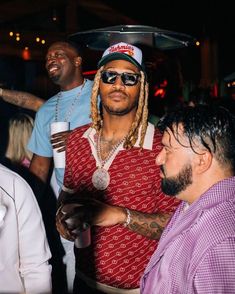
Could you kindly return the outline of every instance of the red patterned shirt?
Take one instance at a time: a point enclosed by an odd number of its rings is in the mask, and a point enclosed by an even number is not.
[[[176,208],[179,202],[175,197],[169,197],[164,195],[161,191],[161,180],[159,176],[159,166],[156,165],[155,160],[157,155],[161,149],[161,135],[154,129],[153,125],[149,124],[146,135],[143,150],[138,146],[138,141],[131,150],[125,150],[121,145],[118,149],[108,169],[110,176],[110,183],[107,189],[103,191],[99,191],[93,187],[91,179],[94,172],[97,168],[98,162],[96,147],[96,139],[95,130],[86,126],[80,127],[74,130],[69,137],[67,144],[66,155],[66,165],[64,181],[64,187],[78,191],[79,197],[93,197],[112,205],[120,206],[146,213],[167,212],[173,212]],[[75,249],[76,261],[76,266],[78,270],[90,278],[104,284],[119,288],[130,289],[138,288],[141,276],[144,270],[157,246],[158,241],[149,239],[141,235],[131,231],[121,225],[109,227],[100,227],[96,226],[92,228],[92,242],[91,246],[81,249]]]

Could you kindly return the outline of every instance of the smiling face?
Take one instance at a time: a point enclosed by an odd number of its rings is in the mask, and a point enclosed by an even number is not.
[[[46,57],[46,62],[45,66],[49,76],[52,81],[56,84],[61,86],[62,88],[73,82],[73,81],[76,76],[76,71],[79,66],[81,66],[81,59],[75,49],[75,48],[64,42],[59,42],[52,44],[48,50]]]
[[[139,79],[136,84],[131,86],[129,85],[125,85],[120,75],[117,75],[112,84],[103,82],[101,78],[100,83],[100,94],[103,108],[104,112],[108,113],[112,115],[122,116],[131,112],[136,112],[139,97],[140,89],[140,83]],[[139,70],[136,66],[129,62],[124,60],[114,60],[116,61],[111,61],[107,63],[104,67],[104,71],[116,72],[116,73],[120,74],[124,73],[139,74]]]

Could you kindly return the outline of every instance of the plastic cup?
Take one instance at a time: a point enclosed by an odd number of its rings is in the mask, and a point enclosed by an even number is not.
[[[76,248],[83,248],[88,247],[91,243],[91,238],[90,225],[87,223],[83,223],[83,229],[81,230],[76,230],[77,237],[76,238],[74,243]]]
[[[57,152],[57,149],[53,149],[53,154],[54,164],[55,168],[65,168],[65,151],[61,152]],[[51,135],[64,131],[68,131],[70,128],[70,123],[68,122],[52,122],[51,125]]]
[[[83,248],[88,247],[91,243],[91,232],[90,225],[86,222],[82,222],[82,225],[78,228],[73,230],[72,233],[77,235],[75,236],[77,236],[74,242],[75,247],[79,248]],[[74,204],[67,204],[61,209],[62,214],[66,215],[66,214],[71,212],[73,210],[70,210],[74,207]],[[72,226],[74,227],[74,221],[73,217],[70,217],[65,220],[66,225],[67,223],[68,228]],[[84,206],[80,204],[78,202],[75,206]]]

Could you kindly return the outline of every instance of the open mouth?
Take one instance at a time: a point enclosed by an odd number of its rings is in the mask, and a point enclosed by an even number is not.
[[[49,66],[47,69],[50,76],[55,74],[59,69],[58,66],[52,65],[54,66]]]

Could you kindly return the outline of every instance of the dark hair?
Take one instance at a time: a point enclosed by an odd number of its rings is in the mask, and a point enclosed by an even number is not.
[[[211,106],[207,105],[198,105],[194,107],[186,106],[174,111],[170,112],[160,119],[157,126],[162,133],[169,128],[178,142],[183,145],[180,141],[178,130],[183,127],[184,135],[188,138],[190,146],[195,153],[197,153],[193,147],[195,142],[198,142],[211,153],[212,153],[218,162],[222,165],[228,165],[235,171],[235,118],[227,109],[215,105]]]
[[[69,39],[63,39],[56,41],[50,44],[49,48],[55,44],[58,43],[64,43],[65,45],[70,47],[74,49],[77,54],[77,56],[83,57],[83,53],[85,48],[84,46],[79,44],[76,42],[72,41]]]

